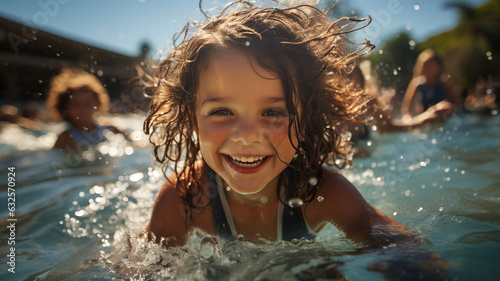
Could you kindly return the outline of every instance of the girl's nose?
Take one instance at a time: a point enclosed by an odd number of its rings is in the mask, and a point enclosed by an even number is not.
[[[232,140],[236,142],[241,144],[248,145],[256,143],[263,142],[265,138],[264,129],[259,123],[258,121],[250,119],[251,118],[246,118],[237,123],[232,134]]]

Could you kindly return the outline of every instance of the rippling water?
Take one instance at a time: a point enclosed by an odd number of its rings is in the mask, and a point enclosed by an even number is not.
[[[13,125],[3,126],[0,133],[1,181],[7,183],[7,167],[16,167],[15,273],[7,272],[10,252],[6,184],[2,189],[0,200],[1,230],[0,259],[2,266],[0,280],[101,280],[124,279],[230,280],[384,280],[383,274],[369,269],[381,261],[388,261],[395,266],[387,269],[389,273],[397,271],[401,263],[409,264],[407,271],[417,277],[419,270],[410,266],[425,258],[424,250],[395,247],[377,250],[363,250],[348,241],[332,226],[323,230],[316,241],[285,242],[256,245],[239,240],[223,245],[213,245],[210,238],[196,233],[186,246],[167,250],[155,244],[138,241],[133,238],[148,222],[156,194],[165,178],[152,166],[151,148],[127,147],[118,138],[98,148],[96,152],[82,156],[49,150],[62,125],[50,123],[41,125],[39,132],[25,131]],[[374,206],[417,232],[431,243],[420,248],[438,254],[448,262],[448,280],[496,280],[500,272],[500,140],[500,116],[485,117],[465,115],[452,117],[446,124],[409,133],[375,134],[367,144],[373,153],[371,157],[355,160],[353,169],[343,172],[359,189],[365,198]],[[113,124],[139,136],[144,116],[117,116],[111,119]]]

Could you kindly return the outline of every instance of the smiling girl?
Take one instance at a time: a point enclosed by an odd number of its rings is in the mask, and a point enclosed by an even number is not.
[[[163,165],[165,173],[174,170],[158,194],[151,219],[144,232],[154,234],[157,241],[168,238],[170,245],[184,245],[190,231],[196,228],[208,234],[227,239],[242,235],[248,240],[257,242],[311,238],[327,224],[333,224],[354,241],[386,244],[398,239],[411,238],[403,226],[380,212],[366,202],[354,186],[332,167],[341,168],[350,161],[348,146],[339,129],[342,122],[356,120],[363,121],[362,115],[369,100],[368,95],[350,85],[346,77],[353,66],[353,60],[372,47],[367,41],[361,50],[351,51],[347,48],[345,34],[353,30],[352,24],[363,20],[347,19],[330,22],[324,13],[311,6],[304,5],[285,9],[271,8],[239,7],[229,13],[225,11],[202,26],[189,38],[176,47],[160,65],[150,113],[145,122],[145,130],[154,146],[154,156]]]

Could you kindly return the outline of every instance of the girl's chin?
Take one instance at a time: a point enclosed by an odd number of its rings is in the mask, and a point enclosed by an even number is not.
[[[223,179],[230,189],[235,192],[239,194],[246,195],[254,194],[258,193],[264,189],[267,185],[267,184],[262,181],[240,180],[239,180],[232,178],[224,179],[224,176]]]
[[[259,193],[265,187],[259,188],[261,189],[250,188],[244,189],[246,188],[236,188],[230,187],[232,191],[233,191],[239,194],[244,195],[251,195]]]

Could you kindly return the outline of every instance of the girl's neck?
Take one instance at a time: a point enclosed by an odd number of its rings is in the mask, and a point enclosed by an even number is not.
[[[275,203],[279,201],[278,194],[278,186],[279,178],[276,178],[269,183],[260,191],[256,193],[252,194],[241,194],[234,191],[232,189],[226,190],[226,194],[227,200],[235,203],[249,206],[257,207],[261,207],[270,204]]]

